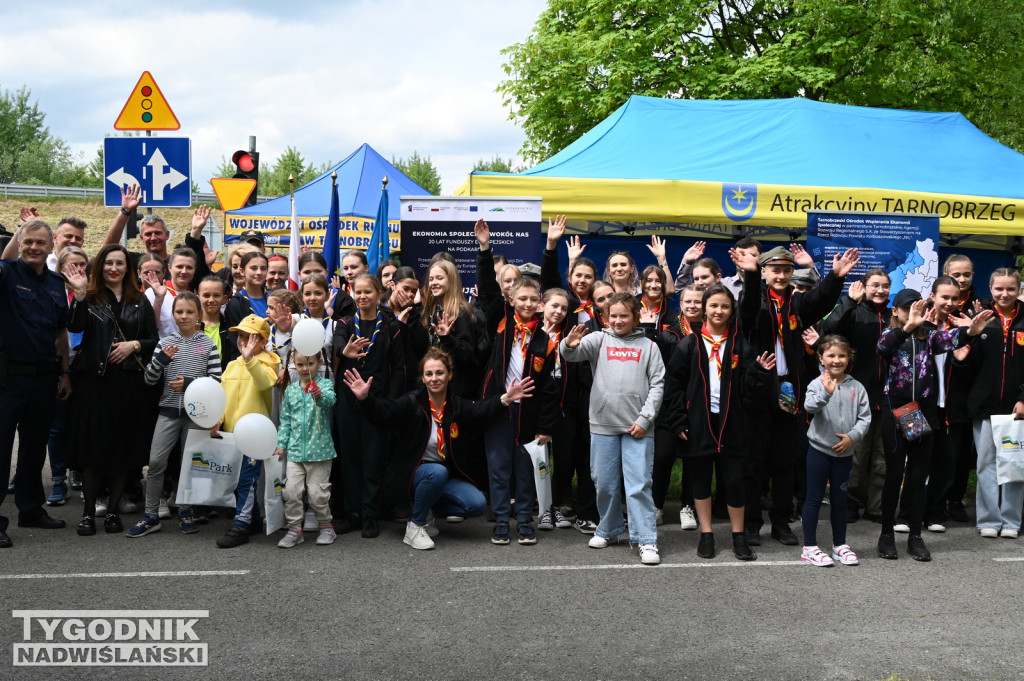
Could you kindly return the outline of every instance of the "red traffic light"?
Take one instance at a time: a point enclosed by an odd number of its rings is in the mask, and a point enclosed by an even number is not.
[[[240,150],[234,153],[232,157],[232,162],[243,172],[249,173],[256,170],[256,164],[251,152]]]

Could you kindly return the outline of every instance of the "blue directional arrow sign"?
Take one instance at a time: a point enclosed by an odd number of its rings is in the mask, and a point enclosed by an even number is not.
[[[104,140],[104,195],[106,207],[121,206],[120,188],[136,184],[140,185],[142,192],[141,207],[188,207],[192,204],[190,138],[129,137],[125,138],[110,137]]]

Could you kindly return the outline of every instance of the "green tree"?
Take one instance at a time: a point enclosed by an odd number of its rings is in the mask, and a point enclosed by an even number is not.
[[[513,168],[514,158],[503,159],[498,155],[496,155],[490,160],[481,159],[474,163],[472,170],[477,171],[511,173],[518,172],[523,168]]]
[[[410,179],[432,195],[439,195],[441,191],[440,177],[429,156],[421,157],[415,149],[408,159],[392,157],[391,163]]]
[[[520,122],[526,134],[522,157],[538,162],[561,150],[636,94],[676,98],[732,99],[801,97],[828,102],[907,109],[959,111],[996,139],[1017,149],[1024,149],[1024,132],[1017,123],[1024,110],[1024,84],[1012,76],[1024,50],[1024,4],[992,0],[589,0],[550,0],[527,40],[504,49],[506,80],[499,85],[512,119]]]
[[[31,91],[24,86],[16,91],[4,90],[0,91],[0,183],[9,183],[18,181],[18,172],[23,156],[31,143],[49,139],[49,130],[44,124],[45,114],[38,109],[38,102],[30,103]]]

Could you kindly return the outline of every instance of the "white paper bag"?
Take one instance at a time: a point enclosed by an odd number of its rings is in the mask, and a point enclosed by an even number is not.
[[[997,483],[1001,485],[1010,482],[1019,482],[1024,481],[1024,420],[1015,420],[1012,415],[993,415],[991,419],[992,435],[996,449],[997,477]]]
[[[235,491],[239,478],[243,454],[237,450],[232,433],[221,433],[222,439],[211,438],[209,431],[190,429],[187,435],[175,500],[178,505],[199,505],[234,508],[235,504]]]
[[[523,446],[532,461],[539,512],[542,514],[551,507],[552,501],[551,468],[549,454],[549,445],[538,445],[537,439]]]
[[[266,524],[266,534],[270,535],[286,526],[285,511],[283,495],[285,484],[286,461],[279,461],[276,456],[272,456],[263,462],[263,488],[262,498],[264,502],[263,507]]]

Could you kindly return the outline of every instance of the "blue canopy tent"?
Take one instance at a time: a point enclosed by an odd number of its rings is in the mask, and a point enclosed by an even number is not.
[[[585,221],[591,234],[630,231],[666,234],[692,232],[723,236],[745,233],[758,236],[787,235],[806,226],[806,209],[940,214],[942,233],[953,235],[1024,235],[1024,156],[994,141],[958,113],[923,112],[840,105],[800,99],[770,100],[682,100],[632,96],[622,107],[562,151],[521,174],[473,173],[457,193],[487,196],[543,196],[545,214],[566,214],[571,221]],[[726,199],[738,185],[746,191],[740,206]]]
[[[382,181],[385,176],[389,178],[388,189],[394,196],[424,196],[430,194],[365,143],[348,157],[312,181],[294,191],[302,243],[322,249],[331,202],[331,174],[336,171],[340,208],[339,246],[343,249],[367,249],[380,202]],[[291,211],[290,196],[285,195],[269,201],[226,213],[225,242],[234,244],[243,230],[254,229],[264,233],[267,246],[288,246]],[[400,202],[392,201],[388,213],[391,251],[400,250]]]

